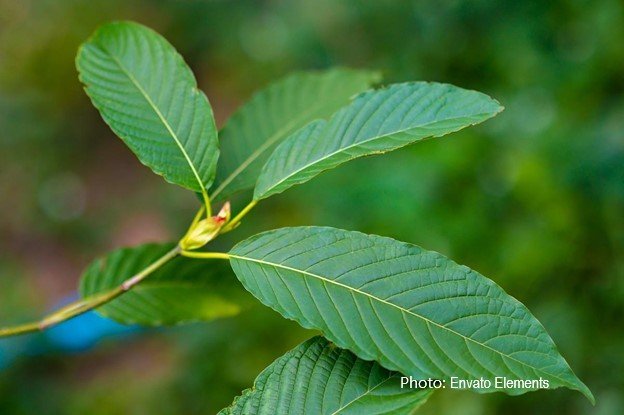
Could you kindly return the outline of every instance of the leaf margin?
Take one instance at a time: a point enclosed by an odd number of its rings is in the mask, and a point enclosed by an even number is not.
[[[75,59],[75,66],[78,71],[78,77],[83,89],[107,126],[128,146],[139,162],[148,168],[167,182],[189,190],[201,193],[204,203],[208,202],[208,190],[215,180],[217,164],[220,153],[219,149],[218,132],[212,107],[205,93],[199,88],[195,75],[184,58],[166,38],[150,27],[130,20],[114,20],[100,25],[93,32],[79,47]],[[122,134],[113,127],[112,122],[104,116],[105,108],[92,94],[82,72],[80,60],[87,47],[97,45],[96,40],[103,32],[121,26],[141,31],[169,48],[173,57],[182,71],[187,81],[191,81],[190,88],[192,94],[201,100],[209,112],[207,119],[209,124],[211,136],[209,138],[212,143],[208,143],[213,152],[212,160],[210,164],[210,176],[208,180],[201,177],[197,168],[175,132],[165,119],[163,115],[143,88],[110,51],[106,51],[133,83],[150,107],[165,126],[169,134],[180,151],[193,175],[194,181],[198,184],[196,188],[171,178],[165,167],[161,167],[157,164],[143,158],[139,156],[138,151],[133,148],[131,135]]]
[[[230,262],[237,276],[245,288],[264,305],[276,311],[285,318],[295,321],[304,328],[319,331],[338,346],[351,351],[359,357],[365,360],[375,360],[387,369],[406,373],[404,369],[391,362],[382,355],[366,353],[361,355],[361,350],[355,350],[353,346],[346,343],[341,339],[329,336],[325,330],[317,325],[311,323],[304,318],[294,315],[287,315],[278,309],[265,298],[260,297],[239,274],[235,268],[232,258],[258,262],[262,261],[251,260],[233,253],[238,246],[248,241],[257,239],[273,232],[297,229],[315,229],[336,230],[351,234],[356,234],[361,236],[377,238],[419,248],[423,251],[436,254],[452,263],[461,267],[470,268],[456,263],[450,259],[434,251],[425,250],[416,245],[399,241],[383,236],[365,234],[357,231],[347,231],[331,227],[315,226],[301,226],[281,228],[262,232],[252,236],[236,244],[229,252]],[[563,384],[548,389],[555,389],[562,386],[581,393],[594,405],[595,399],[590,389],[575,374],[565,359],[559,352],[556,345],[544,327],[523,304],[514,297],[508,294],[493,281],[475,271],[471,270],[497,287],[514,302],[521,306],[537,323],[552,343],[553,349],[565,364],[573,377],[573,381],[567,381],[561,378]],[[528,392],[535,389],[526,389],[521,392],[510,392],[503,390],[507,394],[516,395]],[[497,389],[490,389],[482,390],[474,389],[478,392],[497,392]],[[268,263],[271,267],[277,264]],[[290,269],[297,272],[302,272],[292,268]],[[421,374],[410,374],[416,376]]]
[[[448,135],[469,127],[482,123],[502,112],[504,108],[497,100],[479,91],[458,87],[452,84],[426,81],[412,81],[386,85],[382,87],[362,92],[349,103],[337,111],[328,119],[320,122],[312,121],[283,140],[275,149],[265,164],[256,182],[253,199],[258,201],[283,192],[293,186],[305,183],[318,175],[358,158],[382,154],[402,148],[423,141]],[[408,133],[413,130],[424,129],[433,124],[447,122],[453,118],[444,119],[413,126],[381,135],[377,135],[351,144],[311,162],[281,178],[277,183],[271,184],[270,168],[279,163],[278,158],[283,157],[296,151],[298,142],[323,139],[341,140],[345,136],[325,138],[329,135],[322,136],[325,131],[340,124],[342,117],[358,105],[364,106],[377,96],[382,96],[394,89],[415,87],[435,88],[446,88],[452,93],[460,93],[483,99],[483,103],[491,104],[493,108],[490,111],[471,115],[476,120],[449,129],[443,133],[428,135],[381,150],[374,150],[350,156],[336,164],[324,168],[317,172],[313,172],[300,180],[296,180],[296,175],[303,173],[312,166],[316,166],[352,148],[358,148],[377,141]],[[469,118],[465,115],[456,117],[454,119]],[[293,183],[283,185],[287,180]],[[359,101],[366,102],[363,105]],[[353,117],[357,117],[357,112]]]

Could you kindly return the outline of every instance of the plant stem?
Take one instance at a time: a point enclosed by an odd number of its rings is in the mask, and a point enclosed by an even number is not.
[[[203,205],[202,205],[196,214],[190,226],[189,225],[189,230],[195,226],[201,219],[205,211],[206,207]]]
[[[249,204],[242,209],[234,218],[225,225],[223,227],[220,233],[225,233],[230,231],[234,229],[240,222],[246,214],[253,209],[258,202],[257,200],[252,200]]]
[[[109,302],[119,296],[131,289],[138,284],[163,265],[181,253],[181,249],[177,246],[169,251],[144,269],[115,288],[106,292],[85,298],[69,304],[58,310],[46,316],[39,321],[0,329],[0,338],[5,337],[19,335],[46,329],[75,317]]]
[[[210,199],[206,190],[204,189],[202,189],[202,196],[204,203],[204,207],[206,211],[208,217],[212,215]]]
[[[226,260],[230,258],[230,256],[228,253],[216,252],[203,252],[187,251],[183,250],[179,253],[183,256],[191,258],[212,259],[224,259]]]
[[[71,319],[105,304],[130,290],[163,265],[178,255],[194,258],[213,259],[230,259],[229,254],[216,252],[194,252],[182,250],[178,244],[173,249],[154,262],[137,274],[128,279],[117,287],[106,292],[85,298],[69,304],[50,314],[38,321],[0,329],[0,338],[19,335],[47,329],[60,323]],[[243,218],[258,202],[253,200],[242,209],[236,216],[223,227],[220,233],[228,232],[235,228]],[[203,192],[205,204],[199,210],[193,220],[191,228],[201,219],[204,214],[211,215],[211,208],[207,194]]]
[[[16,336],[17,335],[25,334],[39,330],[39,326],[37,322],[34,322],[13,327],[5,328],[0,329],[0,337]]]

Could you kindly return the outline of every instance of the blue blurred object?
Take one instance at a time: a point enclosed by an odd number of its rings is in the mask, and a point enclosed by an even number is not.
[[[94,311],[90,311],[49,329],[42,333],[35,333],[18,337],[0,340],[0,369],[7,367],[17,358],[24,356],[34,356],[53,352],[72,353],[89,350],[103,339],[113,337],[126,337],[141,330],[140,326],[129,326],[120,324],[101,316]],[[76,294],[63,300],[55,309],[75,300],[78,296]]]
[[[130,326],[122,325],[111,320],[101,316],[93,311],[84,314],[50,329],[44,333],[50,344],[59,349],[65,351],[82,351],[90,349],[94,346],[102,339],[113,336],[121,336],[133,333],[139,330],[139,326]]]

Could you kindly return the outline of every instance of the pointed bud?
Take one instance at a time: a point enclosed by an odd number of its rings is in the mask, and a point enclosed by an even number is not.
[[[214,217],[217,222],[223,224],[229,221],[231,216],[231,205],[229,201],[227,201],[223,206],[219,212],[217,216]]]
[[[180,247],[184,250],[192,250],[201,248],[217,236],[222,226],[230,220],[231,210],[230,202],[226,202],[217,215],[198,221],[187,233],[180,242]]]

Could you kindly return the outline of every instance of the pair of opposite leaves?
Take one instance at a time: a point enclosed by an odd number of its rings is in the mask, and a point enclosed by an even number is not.
[[[233,115],[218,137],[211,108],[187,65],[171,45],[158,34],[138,24],[122,22],[102,26],[81,48],[76,63],[87,92],[104,119],[145,165],[171,182],[205,195],[217,178],[212,198],[223,199],[255,185],[254,200],[261,200],[353,158],[390,151],[421,139],[440,136],[486,120],[502,110],[500,104],[483,94],[444,84],[413,82],[365,91],[380,78],[373,72],[343,69],[294,75],[265,89]],[[239,243],[229,252],[231,265],[243,285],[262,302],[306,327],[319,330],[334,343],[355,353],[351,358],[358,365],[366,365],[354,355],[415,377],[448,378],[452,376],[471,378],[505,376],[514,379],[546,378],[553,387],[565,386],[580,391],[593,400],[588,388],[575,376],[540,323],[522,305],[487,278],[436,253],[390,239],[330,228],[304,227],[268,231]],[[213,290],[222,280],[212,271],[187,258],[177,258],[134,290],[99,309],[102,313],[124,323],[168,324],[235,314],[239,307]],[[85,297],[113,287],[159,257],[170,245],[149,245],[115,252],[89,267],[80,286]],[[266,374],[281,361],[277,361],[256,381],[263,384],[264,393],[248,392],[230,410],[245,405],[269,411],[286,403],[281,401],[315,378],[284,382]],[[368,393],[346,406],[353,409],[368,401],[378,403],[384,400]],[[393,380],[384,384],[394,395],[405,397]],[[320,373],[326,387],[331,376],[326,364]],[[421,402],[424,395],[413,390],[408,401]],[[302,361],[295,351],[281,359]],[[389,398],[383,413],[396,413]],[[330,347],[320,338],[319,348]],[[327,405],[340,408],[344,401]],[[518,394],[525,390],[506,390]]]

